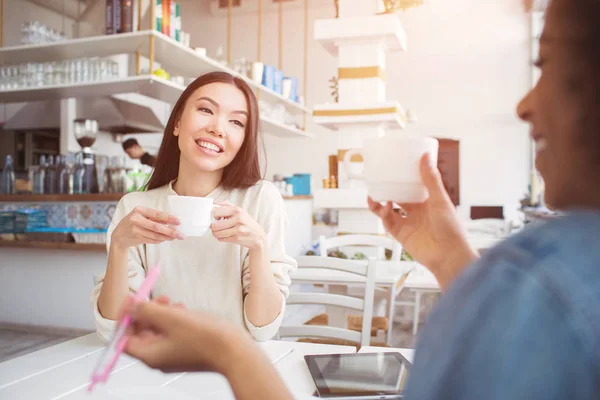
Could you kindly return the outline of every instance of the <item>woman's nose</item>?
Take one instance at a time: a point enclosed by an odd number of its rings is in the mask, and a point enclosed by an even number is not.
[[[224,137],[225,136],[225,132],[224,125],[220,118],[216,117],[215,117],[210,126],[210,127],[209,131],[213,134],[220,137]]]
[[[517,106],[517,114],[520,119],[526,122],[530,122],[531,117],[532,113],[532,90],[525,95],[525,96],[519,103]]]

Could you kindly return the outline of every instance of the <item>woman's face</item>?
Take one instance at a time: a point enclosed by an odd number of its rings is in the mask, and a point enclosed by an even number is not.
[[[594,163],[593,154],[589,148],[589,135],[597,133],[589,131],[589,121],[585,117],[589,110],[591,97],[586,86],[586,79],[590,78],[584,63],[580,62],[576,47],[583,32],[578,28],[576,19],[565,16],[565,7],[569,7],[568,0],[558,0],[552,2],[547,12],[545,27],[541,38],[538,66],[541,70],[541,77],[537,84],[520,103],[517,109],[519,117],[531,124],[531,136],[535,143],[536,155],[536,166],[545,181],[545,199],[549,206],[560,209],[586,204],[587,191],[594,174]]]
[[[178,145],[181,152],[181,160],[203,172],[212,172],[221,170],[231,163],[242,146],[245,136],[246,125],[248,121],[248,106],[244,93],[232,84],[216,82],[201,87],[191,94],[185,105],[183,112],[174,129],[174,135],[178,137]]]

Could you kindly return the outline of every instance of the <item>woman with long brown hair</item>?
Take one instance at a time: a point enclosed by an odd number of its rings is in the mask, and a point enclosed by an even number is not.
[[[108,261],[106,273],[98,279],[92,295],[97,329],[100,336],[106,340],[114,329],[119,307],[128,294],[138,289],[149,267],[160,263],[161,275],[152,292],[153,297],[165,295],[191,309],[211,311],[246,329],[258,340],[268,340],[276,333],[281,321],[290,282],[289,274],[296,266],[294,259],[286,255],[284,244],[286,217],[283,201],[277,189],[269,182],[261,179],[258,146],[258,104],[253,92],[243,80],[223,72],[212,72],[199,77],[187,87],[174,107],[166,127],[154,171],[147,185],[147,191],[127,194],[119,203],[108,231]],[[173,195],[211,198],[219,207],[213,210],[212,235],[185,238],[177,229],[180,221],[168,214],[167,197]]]

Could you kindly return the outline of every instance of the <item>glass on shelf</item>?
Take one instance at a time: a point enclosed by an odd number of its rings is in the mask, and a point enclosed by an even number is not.
[[[75,166],[73,172],[73,194],[86,194],[85,185],[85,176],[86,172],[85,167],[83,163],[83,157],[82,153],[77,153],[76,157]]]
[[[65,34],[49,27],[37,21],[26,21],[21,26],[21,44],[27,45],[34,44],[40,44],[59,41],[66,38]]]
[[[33,193],[38,194],[44,194],[45,190],[44,191],[45,177],[46,159],[45,155],[41,155],[39,161],[39,166],[35,166],[33,174]]]
[[[2,194],[15,194],[15,177],[13,168],[12,157],[11,155],[7,155],[3,171],[2,172],[2,178],[1,185],[0,189]]]

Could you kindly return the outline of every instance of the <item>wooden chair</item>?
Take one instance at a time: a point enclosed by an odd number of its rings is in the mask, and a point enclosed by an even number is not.
[[[363,317],[360,332],[348,329],[337,327],[310,325],[281,326],[278,333],[278,337],[309,338],[329,338],[344,342],[356,343],[362,346],[370,346],[371,330],[371,322],[375,288],[376,258],[371,258],[367,260],[348,260],[330,257],[302,256],[297,258],[298,268],[334,270],[365,277],[365,289],[364,298],[360,299],[355,297],[345,295],[326,293],[291,293],[286,301],[288,305],[304,304],[333,306],[363,312]]]

